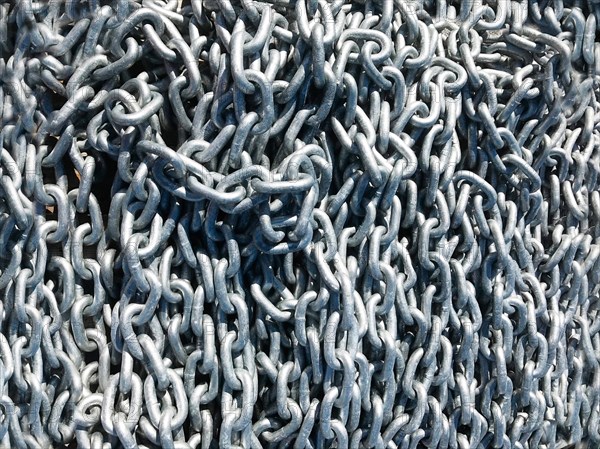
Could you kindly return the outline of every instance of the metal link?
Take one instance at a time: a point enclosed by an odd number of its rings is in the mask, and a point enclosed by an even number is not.
[[[489,3],[398,0],[196,0],[14,1],[0,6],[0,447],[249,448],[591,448],[600,447],[600,151],[598,2],[505,0]]]

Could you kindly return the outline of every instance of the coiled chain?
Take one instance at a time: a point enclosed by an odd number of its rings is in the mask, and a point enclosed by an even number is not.
[[[597,38],[600,4],[597,0],[416,0],[11,0],[0,4],[0,446],[9,448],[361,448],[555,449],[568,442],[600,447],[600,93],[600,43]]]

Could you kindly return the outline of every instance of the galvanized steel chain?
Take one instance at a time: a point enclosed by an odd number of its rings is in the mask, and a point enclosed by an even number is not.
[[[600,8],[596,1],[531,0],[482,2],[379,0],[86,0],[16,0],[0,6],[0,447],[179,448],[557,448],[568,442],[600,446],[600,105],[599,101],[600,43],[596,41]]]

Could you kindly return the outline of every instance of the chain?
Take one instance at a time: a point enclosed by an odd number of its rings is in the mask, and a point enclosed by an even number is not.
[[[600,447],[600,43],[596,42],[600,9],[598,1],[558,0],[431,1],[427,0],[13,0],[0,6],[0,446],[20,449],[62,447],[103,448],[358,448],[363,449],[472,448],[557,449],[568,443]]]

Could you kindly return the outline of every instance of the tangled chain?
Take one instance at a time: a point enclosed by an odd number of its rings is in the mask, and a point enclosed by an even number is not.
[[[216,0],[13,0],[0,5],[0,446],[15,448],[377,448],[528,448],[553,449],[568,442],[600,447],[600,105],[599,101],[600,43],[596,43],[600,6],[597,0],[439,1],[371,0],[272,0],[267,2]]]

